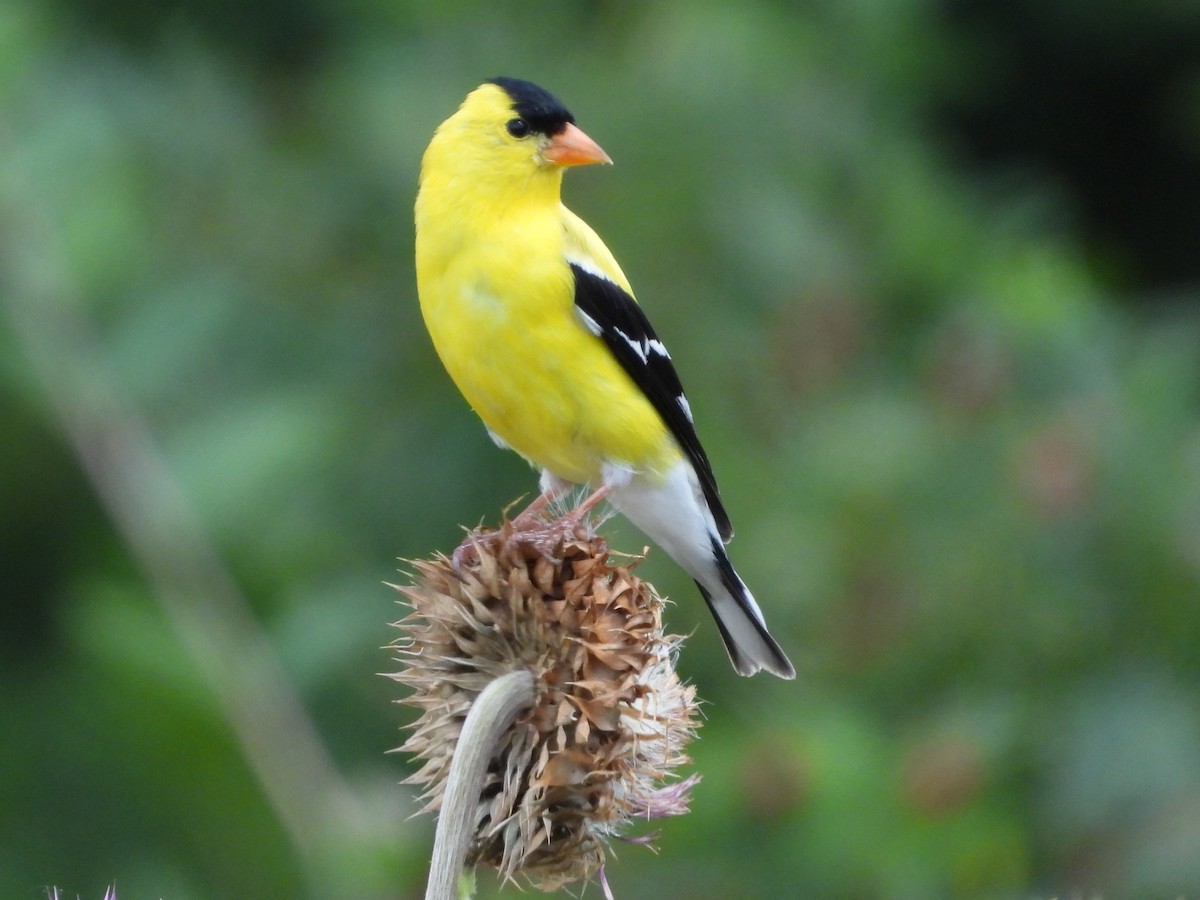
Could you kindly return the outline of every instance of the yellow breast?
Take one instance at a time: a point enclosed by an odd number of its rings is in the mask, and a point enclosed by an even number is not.
[[[571,482],[595,481],[605,463],[624,465],[639,471],[664,472],[680,453],[656,411],[599,339],[586,330],[574,315],[574,280],[567,261],[562,207],[557,203],[542,210],[496,206],[462,216],[446,216],[423,186],[417,207],[417,278],[422,313],[437,351],[454,382],[475,411],[498,437],[531,462]]]

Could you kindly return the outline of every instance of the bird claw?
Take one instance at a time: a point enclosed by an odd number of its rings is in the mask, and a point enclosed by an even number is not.
[[[502,533],[498,531],[486,531],[481,527],[469,532],[460,544],[456,547],[451,556],[451,565],[457,574],[462,575],[465,569],[477,565],[480,561],[480,545],[484,543],[494,543],[500,539]]]
[[[493,530],[480,526],[469,532],[451,555],[451,565],[459,575],[480,563],[480,545],[492,545],[509,540],[527,544],[533,547],[543,556],[556,561],[564,543],[576,540],[590,540],[593,530],[588,520],[592,509],[607,495],[609,489],[603,488],[588,497],[574,509],[557,517],[549,516],[549,505],[559,496],[549,492],[543,493],[512,519],[508,520],[500,530]]]

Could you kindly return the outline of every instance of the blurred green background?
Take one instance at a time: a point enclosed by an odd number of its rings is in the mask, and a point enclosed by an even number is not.
[[[432,131],[479,81],[500,73],[529,78],[558,93],[617,166],[570,173],[566,200],[607,239],[673,351],[739,533],[732,553],[802,673],[795,683],[733,677],[695,588],[658,553],[643,568],[676,601],[669,625],[692,635],[679,664],[707,702],[692,815],[663,823],[659,854],[622,846],[608,873],[618,898],[1196,896],[1200,871],[1200,3],[1067,0],[419,3],[396,0],[2,0],[0,17],[0,897],[99,896],[115,880],[121,898],[420,897],[432,830],[403,785],[400,688],[388,680],[398,561],[452,548],[462,532],[536,486],[523,462],[496,450],[439,367],[421,324],[413,286],[411,209],[420,155]],[[643,539],[614,521],[617,546],[636,552]]]

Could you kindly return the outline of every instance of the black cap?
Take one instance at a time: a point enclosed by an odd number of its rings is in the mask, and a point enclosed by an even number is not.
[[[574,123],[574,117],[560,101],[546,90],[530,82],[510,77],[496,77],[488,81],[502,88],[512,98],[514,111],[531,126],[534,131],[548,135],[553,135],[562,131],[566,125]]]

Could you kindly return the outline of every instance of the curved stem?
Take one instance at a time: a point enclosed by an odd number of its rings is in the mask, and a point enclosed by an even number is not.
[[[472,836],[474,814],[484,785],[489,760],[499,740],[521,711],[535,703],[535,680],[532,671],[520,669],[496,678],[479,694],[466,718],[452,759],[436,827],[429,880],[425,896],[426,900],[455,900],[460,876]]]

